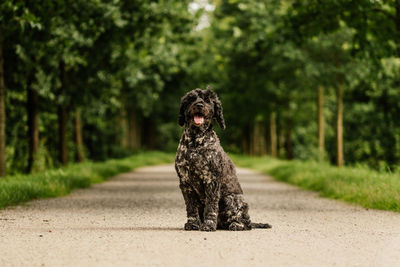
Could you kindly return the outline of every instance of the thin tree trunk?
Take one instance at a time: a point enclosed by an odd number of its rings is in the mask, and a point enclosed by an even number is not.
[[[336,133],[337,153],[337,158],[336,163],[338,167],[342,166],[344,162],[343,147],[343,85],[340,83],[337,88],[337,112],[336,129]]]
[[[65,105],[65,103],[59,103],[58,110],[58,115],[59,137],[59,158],[60,162],[62,165],[66,165],[68,160],[67,159],[67,148],[66,131],[67,117],[67,113]],[[67,84],[67,78],[64,61],[60,61],[59,67],[60,73],[60,78],[61,84],[60,91],[60,95],[63,95],[65,93]]]
[[[324,128],[325,123],[323,109],[324,99],[323,88],[322,86],[318,86],[317,91],[318,96],[317,105],[317,110],[318,116],[317,114],[318,120],[318,155],[320,161],[324,160],[325,148],[325,137]]]
[[[259,141],[259,123],[257,122],[254,123],[253,134],[253,151],[254,155],[260,156],[258,155],[262,154],[260,152],[261,149]]]
[[[67,116],[65,108],[60,106],[58,109],[58,115],[59,135],[59,159],[61,164],[66,165],[68,161],[67,158],[67,149],[66,130]]]
[[[27,104],[28,126],[28,136],[29,144],[28,161],[28,165],[27,169],[28,173],[33,171],[34,164],[39,145],[39,140],[38,117],[38,94],[36,90],[32,88],[33,78],[33,72],[28,79],[27,86]]]
[[[120,144],[122,148],[128,149],[129,147],[129,131],[128,118],[126,104],[126,94],[124,90],[122,90],[121,95],[121,103],[122,105],[120,117]]]
[[[128,148],[134,151],[140,149],[141,145],[141,126],[140,128],[136,110],[133,108],[129,108],[127,113],[128,113]]]
[[[254,146],[255,148],[254,142],[255,144],[254,135],[254,127],[256,126],[252,125],[254,126],[250,126],[249,133],[249,154],[253,156],[254,154],[255,156]]]
[[[395,16],[395,23],[397,31],[397,56],[399,56],[400,54],[400,0],[396,0],[395,7],[396,11]]]
[[[0,31],[0,177],[1,177],[5,176],[6,172],[5,151],[5,129],[6,123],[5,102],[5,90],[4,79],[3,58],[3,38],[1,30]]]
[[[285,135],[286,143],[286,158],[289,159],[293,159],[293,151],[292,134],[292,120],[290,119],[287,120],[286,131],[286,137]]]
[[[293,159],[293,151],[292,134],[293,122],[291,117],[290,106],[290,101],[288,98],[285,105],[286,109],[286,130],[285,134],[286,148],[286,158],[289,159]]]
[[[270,117],[270,153],[272,157],[277,157],[277,139],[276,120],[276,114],[275,112],[271,112]]]
[[[395,8],[396,10],[395,19],[395,23],[397,31],[398,36],[398,40],[400,40],[400,0],[396,0]],[[400,45],[398,42],[398,52],[400,49]]]
[[[282,122],[281,117],[280,115],[278,121],[277,125],[278,139],[278,156],[282,158],[284,157],[285,153],[285,143],[284,134],[284,130],[282,126]]]
[[[77,162],[83,162],[84,160],[83,142],[82,139],[82,130],[81,113],[81,109],[79,108],[77,108],[75,112],[75,134],[76,154],[76,158]]]
[[[265,122],[261,121],[259,121],[254,123],[253,138],[253,151],[254,155],[261,156],[266,155],[267,150],[266,143],[267,138],[266,137],[266,131]]]
[[[143,127],[137,127],[138,129],[143,128],[144,132],[143,130],[144,137],[143,135],[143,143],[147,149],[155,149],[156,147],[157,140],[156,131],[156,125],[154,121],[150,118],[144,118],[143,125]],[[139,139],[138,142],[140,141]]]
[[[249,132],[248,127],[245,127],[242,131],[242,149],[243,153],[248,154],[250,154],[250,143]]]

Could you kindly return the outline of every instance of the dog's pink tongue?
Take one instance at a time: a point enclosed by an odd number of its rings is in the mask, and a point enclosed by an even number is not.
[[[197,124],[203,124],[204,121],[204,117],[200,116],[194,116],[194,122]]]

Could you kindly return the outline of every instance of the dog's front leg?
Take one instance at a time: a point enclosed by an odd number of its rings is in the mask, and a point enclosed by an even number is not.
[[[206,182],[205,185],[205,194],[206,196],[204,214],[204,221],[200,228],[200,230],[205,231],[216,231],[217,223],[218,212],[220,195],[220,183],[215,179],[210,179],[210,181]]]
[[[200,220],[198,208],[199,205],[196,194],[193,188],[189,185],[182,183],[181,182],[180,186],[185,202],[186,206],[187,216],[187,221],[184,226],[185,231],[186,230],[199,230],[200,228],[201,221]]]

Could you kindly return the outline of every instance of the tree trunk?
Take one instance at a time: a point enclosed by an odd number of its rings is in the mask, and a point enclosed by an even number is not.
[[[261,149],[260,139],[259,137],[260,133],[259,124],[258,122],[255,122],[253,128],[253,154],[257,156],[258,156],[262,153],[260,151]]]
[[[282,125],[282,121],[280,115],[277,123],[278,141],[278,155],[281,159],[282,158],[285,156],[285,145],[284,130]]]
[[[397,31],[398,41],[400,41],[400,0],[396,0],[395,8],[396,10],[395,19],[395,23]],[[400,51],[400,45],[398,42],[398,50],[400,53],[399,49]]]
[[[62,165],[66,165],[68,160],[67,157],[67,148],[66,131],[67,117],[67,113],[65,105],[65,103],[59,103],[58,110],[58,115],[59,137],[59,158],[60,162]],[[60,89],[60,96],[63,96],[65,93],[67,84],[67,78],[64,61],[60,61],[59,67],[60,75],[61,86]]]
[[[150,149],[152,150],[156,148],[157,138],[157,130],[155,122],[150,118],[144,118],[143,125],[144,126],[139,128],[143,128],[143,135],[144,133],[143,144],[144,144],[146,149]]]
[[[317,103],[317,110],[318,116],[317,114],[318,120],[318,153],[319,161],[323,161],[324,159],[325,149],[324,145],[325,141],[324,127],[325,123],[323,110],[323,105],[324,101],[323,99],[324,95],[323,92],[323,88],[322,86],[318,86],[317,91],[318,96]]]
[[[395,16],[395,23],[397,31],[397,56],[400,55],[400,0],[396,0],[395,7],[396,11]]]
[[[293,159],[293,151],[292,134],[293,122],[291,117],[290,106],[290,101],[288,98],[285,105],[286,109],[286,127],[285,138],[286,144],[285,142],[286,148],[286,158],[289,159]]]
[[[67,116],[65,108],[60,106],[58,109],[58,115],[59,135],[59,158],[60,162],[62,165],[66,165],[68,161],[67,158],[67,149],[66,130]]]
[[[0,177],[1,177],[5,176],[6,172],[5,151],[5,129],[6,123],[5,102],[5,90],[4,79],[3,58],[3,38],[1,30],[0,32]]]
[[[242,131],[242,140],[241,145],[242,143],[242,149],[243,153],[248,154],[250,154],[250,145],[249,130],[247,125]]]
[[[337,88],[337,112],[336,129],[336,133],[337,153],[337,158],[336,163],[338,167],[342,166],[344,162],[343,147],[343,85],[340,83]]]
[[[254,123],[253,137],[253,147],[252,152],[253,150],[254,155],[261,156],[266,155],[267,150],[266,143],[267,138],[266,137],[266,131],[265,122],[261,121],[258,121]]]
[[[121,104],[122,104],[120,116],[120,144],[122,148],[127,149],[129,148],[129,131],[128,118],[126,104],[126,94],[124,90],[122,90],[121,95]]]
[[[274,112],[273,111],[270,115],[270,155],[273,157],[277,157],[277,138],[276,119],[276,113]]]
[[[249,154],[253,156],[255,155],[254,146],[255,148],[254,143],[254,126],[250,126],[249,133]]]
[[[33,171],[34,167],[35,160],[39,145],[39,140],[38,117],[38,94],[36,90],[32,88],[33,78],[33,72],[28,79],[27,86],[27,104],[28,126],[28,138],[29,142],[28,163],[27,172],[29,173]]]
[[[75,112],[75,134],[76,154],[76,161],[79,162],[83,162],[84,160],[84,153],[82,137],[82,130],[81,113],[81,109],[79,108],[77,108]]]
[[[120,143],[121,147],[127,149],[129,148],[128,143],[129,145],[129,134],[128,136],[129,129],[127,117],[127,113],[125,108],[124,107],[122,111],[121,109],[121,117],[120,121],[121,133]]]
[[[128,120],[128,145],[129,149],[134,151],[140,149],[141,145],[141,127],[139,126],[139,122],[137,113],[135,109],[136,108],[130,108],[127,110]]]

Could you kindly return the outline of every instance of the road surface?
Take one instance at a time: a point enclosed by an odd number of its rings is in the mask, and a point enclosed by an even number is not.
[[[0,210],[0,266],[208,266],[400,266],[400,214],[396,213],[363,209],[336,201],[320,198],[316,193],[303,191],[293,186],[275,181],[269,177],[244,169],[238,169],[239,178],[250,206],[251,221],[271,223],[274,228],[239,232],[222,231],[212,232],[182,231],[185,220],[185,210],[176,175],[172,165],[139,168],[134,172],[119,175],[105,183],[95,185],[88,189],[77,190],[65,197],[33,201],[23,205]]]

